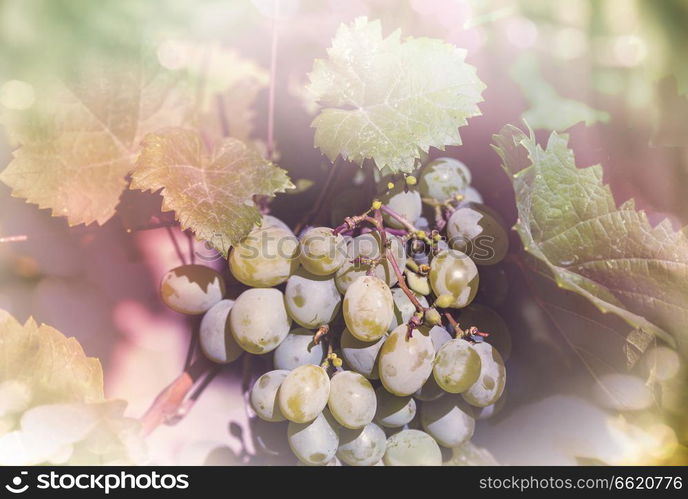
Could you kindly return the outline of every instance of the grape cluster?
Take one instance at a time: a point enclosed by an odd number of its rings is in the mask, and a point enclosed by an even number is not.
[[[472,439],[476,420],[493,414],[504,389],[506,377],[504,361],[498,347],[507,355],[511,343],[506,325],[489,306],[472,304],[480,288],[479,267],[492,270],[508,251],[508,236],[498,215],[483,205],[481,195],[470,186],[471,174],[464,164],[452,158],[441,158],[425,165],[419,177],[399,176],[379,179],[378,197],[363,214],[346,217],[340,227],[309,227],[297,236],[282,221],[270,216],[232,249],[228,259],[231,274],[248,288],[234,300],[224,299],[225,285],[220,274],[205,266],[189,265],[172,270],[162,281],[162,298],[173,310],[190,314],[203,314],[199,335],[202,352],[215,363],[231,363],[245,352],[270,358],[273,366],[253,383],[248,399],[257,419],[254,425],[260,448],[269,454],[283,452],[263,423],[277,423],[292,453],[305,465],[441,465],[449,448],[457,452]]]

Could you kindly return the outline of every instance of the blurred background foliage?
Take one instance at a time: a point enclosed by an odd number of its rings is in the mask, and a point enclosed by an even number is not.
[[[296,0],[281,0],[276,23],[280,41],[276,82],[277,102],[275,131],[280,163],[294,180],[307,179],[316,183],[297,196],[279,196],[272,205],[273,212],[293,225],[315,200],[326,173],[321,156],[312,146],[313,103],[303,89],[314,58],[323,56],[339,24],[363,15],[381,19],[386,34],[399,27],[404,35],[437,37],[467,49],[469,61],[487,85],[481,116],[472,120],[462,134],[465,146],[446,151],[468,164],[486,203],[498,209],[509,223],[516,219],[512,189],[490,147],[492,135],[506,123],[518,124],[525,116],[541,141],[553,129],[569,132],[579,167],[601,162],[618,204],[633,197],[654,223],[668,217],[677,228],[688,224],[688,1],[682,0]],[[162,384],[166,384],[177,369],[188,324],[162,309],[157,298],[157,280],[175,256],[164,236],[128,234],[121,229],[160,210],[157,197],[125,193],[118,216],[99,230],[68,230],[65,222],[9,196],[8,188],[0,184],[0,237],[22,233],[34,238],[22,243],[0,244],[0,305],[22,321],[31,315],[79,338],[88,353],[104,359],[108,391],[130,401],[133,412],[142,411]],[[128,0],[0,0],[0,112],[30,109],[43,83],[54,78],[71,79],[95,60],[114,66],[131,64],[150,53],[167,69],[178,70],[168,49],[181,42],[220,50],[216,64],[230,75],[239,63],[221,50],[226,48],[242,56],[242,72],[248,67],[260,84],[252,90],[232,88],[238,100],[254,102],[252,114],[243,105],[236,108],[240,133],[258,140],[266,138],[267,84],[275,0],[171,0],[163,2]],[[512,285],[503,313],[518,339],[510,367],[513,371],[507,406],[480,443],[505,457],[521,455],[514,449],[494,450],[518,430],[524,440],[555,438],[549,421],[579,409],[557,399],[558,409],[546,401],[568,391],[584,398],[591,387],[589,375],[556,333],[544,334],[552,326],[527,294]],[[674,445],[688,440],[685,372],[666,389],[672,405],[667,421],[677,430],[672,440],[661,426],[633,449],[640,457],[648,446],[663,449],[642,462],[685,464],[685,449]],[[159,439],[211,439],[204,431],[224,432],[229,412],[209,421],[201,404],[185,423],[188,433],[175,426]],[[590,438],[594,422],[571,421],[571,438]],[[0,168],[9,162],[12,148],[6,138],[0,139]],[[224,407],[224,395],[210,393],[208,407]],[[522,280],[517,269],[507,269],[512,283]],[[149,372],[152,365],[160,366],[157,376]],[[168,450],[178,444],[157,443]],[[231,373],[225,383],[236,385]]]

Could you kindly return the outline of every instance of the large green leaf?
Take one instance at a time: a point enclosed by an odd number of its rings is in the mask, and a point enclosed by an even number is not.
[[[218,143],[211,154],[206,153],[203,142],[199,134],[193,131],[179,128],[171,128],[146,136],[130,186],[135,189],[156,191],[162,189],[164,211],[173,210],[183,229],[191,228],[198,238],[208,242],[226,257],[230,246],[236,243],[261,221],[261,214],[252,201],[254,195],[270,196],[294,187],[285,171],[263,158],[256,147],[234,138],[228,138]]]
[[[328,52],[328,59],[315,61],[310,78],[309,90],[324,108],[311,124],[315,129],[315,143],[331,161],[339,155],[358,164],[371,158],[380,170],[386,167],[395,172],[411,172],[421,151],[461,144],[458,128],[466,124],[468,118],[480,115],[477,104],[482,101],[481,93],[485,86],[477,76],[475,68],[465,62],[465,51],[439,40],[424,38],[409,38],[402,42],[399,30],[383,39],[380,22],[358,17],[352,24],[340,26]]]
[[[132,169],[140,141],[146,134],[164,126],[180,125],[186,116],[187,108],[183,92],[178,91],[174,81],[155,67],[141,64],[109,67],[99,64],[69,82],[55,81],[39,86],[37,101],[31,109],[7,115],[4,120],[12,141],[19,146],[7,168],[0,175],[0,180],[12,188],[12,195],[52,210],[53,215],[66,216],[70,225],[104,223],[114,214],[121,194],[126,187],[125,177]]]
[[[526,250],[546,266],[559,286],[584,296],[603,312],[615,313],[636,328],[655,334],[679,346],[684,353],[688,352],[688,239],[686,231],[675,231],[667,221],[652,228],[643,211],[636,210],[632,199],[617,207],[611,192],[602,182],[602,170],[600,165],[583,168],[576,168],[574,154],[567,146],[567,136],[552,133],[545,149],[537,144],[532,133],[528,136],[517,128],[508,125],[494,139],[494,148],[502,158],[504,170],[512,176],[518,209],[517,229]]]
[[[129,464],[140,459],[141,443],[138,436],[140,429],[137,421],[122,416],[126,403],[119,401],[108,401],[104,399],[102,367],[97,359],[87,357],[77,341],[46,325],[38,325],[32,318],[22,325],[6,311],[0,310],[0,465],[32,465],[48,463],[63,464]]]

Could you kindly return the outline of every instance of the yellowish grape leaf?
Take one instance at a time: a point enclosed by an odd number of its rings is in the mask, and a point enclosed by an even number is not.
[[[409,38],[402,41],[399,30],[383,39],[380,22],[358,17],[352,24],[340,26],[325,60],[316,60],[310,76],[309,90],[323,108],[312,124],[315,129],[315,144],[332,162],[339,156],[359,164],[371,158],[380,170],[387,168],[393,172],[411,172],[420,154],[432,147],[443,149],[446,145],[461,145],[458,128],[467,124],[467,119],[481,114],[477,104],[482,101],[481,93],[485,86],[477,76],[475,68],[465,62],[465,51],[440,40],[425,38]]]
[[[254,195],[272,196],[276,193],[294,188],[286,172],[263,158],[255,146],[233,138],[228,138],[217,143],[213,151],[208,153],[199,134],[194,131],[178,128],[169,128],[146,137],[132,177],[131,187],[135,189],[156,191],[162,189],[164,211],[173,210],[183,230],[190,228],[200,240],[206,241],[226,257],[230,246],[236,243],[261,221],[261,215],[252,199]]]

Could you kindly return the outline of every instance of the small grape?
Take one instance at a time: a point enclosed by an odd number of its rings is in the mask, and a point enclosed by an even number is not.
[[[283,295],[278,289],[264,288],[253,288],[245,291],[238,297],[229,315],[229,328],[234,338],[243,349],[254,354],[266,353],[275,349],[284,340],[290,329],[292,323],[285,309]]]
[[[378,362],[379,352],[387,337],[386,335],[373,342],[364,342],[355,337],[345,328],[340,339],[340,344],[342,356],[350,368],[369,379],[379,379],[378,366]]]
[[[467,341],[457,338],[447,342],[441,347],[437,353],[433,369],[434,377],[440,387],[450,393],[462,393],[469,389],[479,378],[481,371],[481,358],[471,344]]]
[[[463,201],[467,202],[484,203],[483,198],[479,191],[471,186],[467,186],[463,193],[464,196]]]
[[[449,395],[438,400],[424,403],[421,408],[420,419],[423,429],[442,446],[452,448],[457,447],[470,440],[473,435],[475,427],[475,421],[472,415],[472,410],[458,395]]]
[[[162,300],[168,307],[177,312],[190,315],[203,314],[222,299],[225,293],[225,283],[221,275],[214,270],[203,265],[184,265],[167,272],[162,279],[160,293]]]
[[[321,367],[313,365],[302,365],[291,371],[283,382],[278,393],[279,407],[285,418],[296,423],[305,423],[314,419],[321,413],[327,404],[330,390],[330,380],[325,370]]]
[[[243,349],[237,344],[230,331],[228,318],[230,311],[234,304],[234,300],[221,300],[207,311],[201,320],[199,336],[199,341],[201,349],[207,358],[214,362],[222,364],[230,363],[237,359],[243,352]]]
[[[302,463],[314,466],[327,464],[335,457],[339,443],[339,428],[329,412],[325,410],[310,421],[302,423],[290,422],[288,426],[288,439],[291,450]]]
[[[344,428],[340,430],[340,441],[337,455],[344,463],[354,466],[372,466],[379,462],[384,455],[386,448],[386,437],[385,433],[379,426],[374,423],[369,423],[364,428],[354,430]]]
[[[409,321],[416,311],[415,306],[401,288],[393,288],[391,290],[394,304],[394,314],[387,331],[391,331],[400,325],[405,324]],[[424,307],[428,307],[427,299],[422,295],[416,295],[419,301]]]
[[[498,313],[489,307],[482,305],[473,303],[461,311],[459,319],[461,323],[464,327],[476,326],[481,331],[488,333],[489,335],[485,340],[498,350],[505,362],[510,357],[512,346],[512,341],[511,334],[507,325]]]
[[[314,344],[313,339],[314,333],[308,329],[299,328],[290,332],[275,350],[273,357],[273,364],[276,369],[292,370],[299,366],[309,364],[320,365],[324,357],[323,343]]]
[[[368,380],[360,374],[350,371],[343,371],[334,375],[330,381],[330,391],[328,403],[328,407],[336,420],[345,428],[354,429],[362,428],[373,420],[377,406],[376,396],[372,386]]]
[[[232,275],[243,284],[254,287],[270,287],[285,282],[298,266],[298,255],[299,243],[294,235],[282,229],[271,226],[253,230],[232,249],[229,258],[229,265]]]
[[[385,465],[390,466],[438,466],[442,464],[442,456],[441,451],[436,441],[429,435],[423,431],[412,429],[407,429],[395,434],[387,439],[386,451],[383,460]]]
[[[447,235],[450,246],[455,249],[468,254],[477,265],[493,265],[500,262],[506,256],[509,246],[509,240],[507,232],[499,220],[497,214],[493,212],[483,205],[470,203],[461,206],[452,214],[447,223]]]
[[[335,273],[344,262],[346,257],[346,244],[342,236],[333,234],[332,229],[325,227],[317,227],[311,229],[301,238],[299,259],[301,263],[307,271],[313,274],[323,276]]]
[[[322,325],[329,324],[336,316],[341,304],[341,297],[335,285],[334,278],[314,275],[307,272],[302,268],[288,278],[284,294],[286,310],[291,318],[302,327],[316,329]]]
[[[442,318],[439,312],[434,308],[428,308],[425,312],[424,318],[427,324],[434,325],[438,325],[442,323]]]
[[[375,417],[375,421],[383,427],[392,428],[402,427],[412,421],[416,414],[416,401],[410,396],[399,397],[389,393],[384,387],[380,387],[375,390],[377,401],[377,409]]]
[[[335,280],[337,287],[341,294],[345,294],[348,288],[358,277],[365,275],[371,266],[363,263],[352,263],[356,258],[361,257],[373,260],[380,258],[380,236],[376,231],[359,235],[349,242],[347,248],[347,256],[344,263],[336,273]],[[375,276],[386,282],[388,286],[394,286],[397,282],[397,277],[391,263],[384,258],[375,268]],[[404,243],[397,237],[388,235],[387,239],[392,254],[401,267],[406,260],[406,252]]]
[[[471,181],[471,174],[469,169],[461,162],[452,158],[443,157],[435,160],[426,165],[422,172],[420,180],[419,187],[421,194],[424,198],[431,198],[440,202],[444,202],[452,199],[458,194],[462,194]]]
[[[432,372],[432,366],[434,355],[434,349],[428,328],[422,327],[413,331],[411,338],[407,338],[407,325],[401,325],[391,332],[380,352],[379,367],[380,378],[387,391],[399,396],[411,395],[422,387]]]
[[[281,412],[279,407],[277,395],[280,387],[282,383],[289,373],[288,370],[277,370],[269,371],[258,378],[251,389],[250,398],[250,402],[253,409],[261,420],[271,422],[278,422],[286,419]]]
[[[381,196],[382,202],[389,208],[400,215],[413,225],[422,213],[422,205],[421,196],[418,190],[400,185],[388,191]],[[383,213],[383,218],[387,226],[401,229],[405,226],[393,217]]]
[[[431,292],[429,281],[426,276],[422,276],[412,271],[407,269],[405,272],[406,280],[408,287],[415,293],[419,295],[426,296],[430,294]]]
[[[433,290],[438,297],[446,295],[451,296],[453,300],[450,306],[452,308],[464,308],[475,298],[479,283],[479,279],[477,267],[467,255],[457,250],[447,250],[440,253],[432,260],[429,278]]]
[[[376,341],[386,333],[393,316],[393,299],[391,291],[385,282],[374,276],[361,276],[347,289],[343,304],[343,314],[346,325],[351,334],[363,341]]]
[[[479,407],[485,407],[495,403],[500,397],[504,389],[506,378],[506,373],[504,363],[501,356],[497,350],[487,343],[479,343],[472,346],[480,357],[481,363],[481,369],[479,378],[469,389],[462,394],[463,398],[471,405]]]

